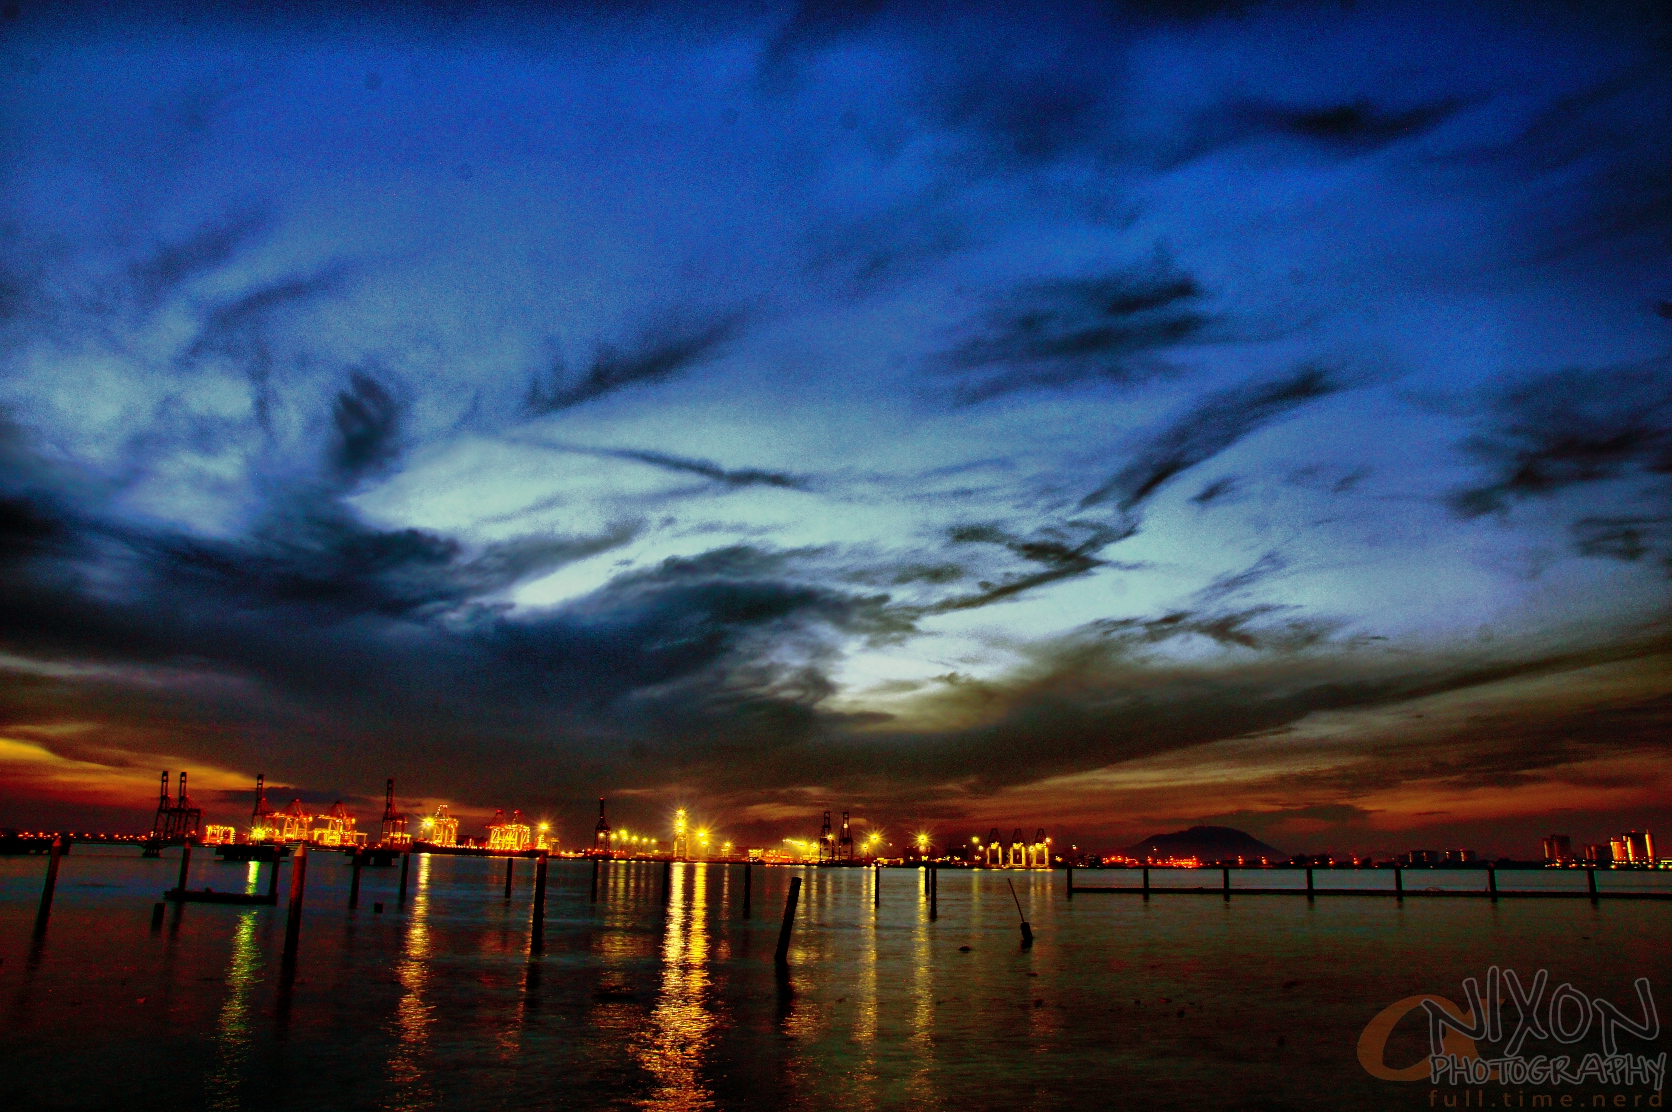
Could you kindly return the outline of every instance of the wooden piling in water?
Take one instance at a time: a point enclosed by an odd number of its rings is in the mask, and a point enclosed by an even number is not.
[[[1142,886],[1143,898],[1147,901],[1150,895],[1150,877],[1149,868],[1147,865],[1142,868]]]
[[[276,906],[277,900],[277,891],[281,860],[276,854],[269,866],[268,890],[267,892],[268,902]]]
[[[542,851],[537,858],[536,863],[531,932],[531,952],[539,952],[543,951],[543,922],[548,870],[548,854]]]
[[[788,951],[800,892],[802,885],[802,877],[791,877],[780,934],[775,953],[775,964],[780,967],[787,966]]]
[[[503,898],[508,901],[511,897],[513,884],[515,857],[507,857],[506,862],[506,866]]]
[[[63,850],[63,835],[56,835],[50,847],[46,874],[34,929],[37,936],[45,933],[49,920],[54,897],[57,877]]]
[[[929,869],[928,879],[929,889],[929,920],[936,920],[938,916],[938,867],[932,864]]]
[[[1231,896],[1231,889],[1229,867],[1222,868],[1222,887],[1224,900],[1228,902]]]
[[[1074,881],[1073,876],[1074,866],[1070,864],[1066,868],[1067,881],[1066,890],[1066,895],[1069,900],[1072,900],[1074,892]]]
[[[1598,892],[1594,868],[1587,868],[1587,878],[1589,899],[1593,906],[1597,904],[1598,900]]]
[[[348,906],[351,911],[357,909],[358,905],[362,865],[363,865],[362,854],[357,850],[351,854],[351,868],[352,872],[350,893]]]
[[[292,858],[292,870],[283,956],[285,964],[293,964],[297,954],[305,888],[306,846],[297,846]]]
[[[1013,883],[1007,877],[1007,882],[1018,910],[1022,940],[1022,948],[1026,949],[1032,947],[1034,940],[1030,923],[1026,920],[1025,915],[1020,906],[1019,899],[1015,891]]]
[[[400,877],[398,904],[404,906],[408,889],[408,881],[411,856],[411,850],[409,849],[403,853]]]
[[[1306,868],[1306,890],[1308,900],[1313,900],[1315,891],[1314,880],[1314,869],[1310,866]]]
[[[153,905],[150,928],[154,931],[160,930],[163,922],[165,904],[159,901]]]
[[[752,864],[746,861],[744,865],[743,906],[742,914],[745,919],[752,917],[751,905],[752,893]]]
[[[874,862],[873,867],[873,907],[880,907],[880,863]]]
[[[1396,866],[1394,869],[1394,876],[1396,899],[1402,902],[1404,893],[1401,867]]]
[[[600,862],[598,858],[594,856],[591,879],[591,902],[596,902],[598,895],[598,889]]]
[[[1495,866],[1489,864],[1487,867],[1488,881],[1488,889],[1491,901],[1495,903],[1498,898],[1498,890],[1495,871]]]
[[[192,844],[188,841],[183,844],[181,861],[176,890],[183,894],[186,890],[192,848]]]

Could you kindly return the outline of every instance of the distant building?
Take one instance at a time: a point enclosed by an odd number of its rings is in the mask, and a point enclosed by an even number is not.
[[[1642,864],[1653,865],[1655,861],[1652,835],[1650,832],[1633,830],[1616,835],[1611,841],[1612,856],[1616,863]]]
[[[1469,849],[1454,849],[1444,851],[1444,864],[1467,864],[1475,862],[1477,858],[1476,851]]]
[[[1550,834],[1543,839],[1543,852],[1544,860],[1550,864],[1565,864],[1572,861],[1573,857],[1570,836],[1565,834]]]
[[[1408,866],[1431,866],[1440,863],[1441,855],[1437,850],[1411,850],[1399,856],[1398,860],[1401,865]]]
[[[1582,856],[1585,863],[1590,864],[1609,864],[1612,860],[1611,846],[1607,844],[1591,844],[1584,848]]]

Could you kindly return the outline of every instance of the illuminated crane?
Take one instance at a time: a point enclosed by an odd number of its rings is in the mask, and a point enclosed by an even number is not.
[[[252,812],[249,837],[250,843],[261,843],[277,836],[277,819],[266,798],[264,779],[264,774],[259,773],[256,779],[255,802]]]
[[[834,862],[836,849],[831,821],[831,814],[828,810],[823,813],[823,820],[819,840],[819,864]]]
[[[408,821],[406,814],[395,811],[394,798],[394,778],[389,778],[386,782],[386,803],[381,824],[379,845],[388,847],[399,848],[409,846],[413,840],[407,829]]]
[[[187,790],[187,774],[184,770],[179,774],[177,799],[171,801],[169,795],[169,773],[165,770],[161,775],[161,786],[158,804],[150,840],[166,842],[195,840],[199,835],[202,822],[202,810],[192,806]]]
[[[529,847],[531,840],[530,827],[522,822],[520,810],[514,810],[511,822],[504,821],[503,810],[496,810],[494,821],[488,827],[489,838],[488,849],[515,852],[521,852]]]
[[[326,847],[354,847],[365,843],[367,834],[355,830],[356,821],[339,798],[325,815],[315,816],[316,825],[309,831],[308,840],[314,844]]]
[[[594,840],[591,852],[593,856],[608,856],[611,848],[610,842],[611,829],[605,814],[605,800],[601,797],[599,801],[599,818],[595,827]]]
[[[457,846],[458,820],[449,816],[447,804],[440,804],[433,815],[423,819],[420,824],[422,839],[432,845],[443,847]]]
[[[689,852],[688,831],[688,821],[686,808],[679,808],[675,814],[673,828],[674,835],[673,842],[673,859],[680,861],[687,860]]]
[[[1043,828],[1038,828],[1033,843],[1028,847],[1027,858],[1027,868],[1051,868],[1050,853],[1050,841]]]

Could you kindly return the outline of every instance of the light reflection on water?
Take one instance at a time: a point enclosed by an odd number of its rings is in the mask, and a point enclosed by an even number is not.
[[[1011,875],[1039,943],[1023,951],[1004,873],[942,871],[938,921],[930,922],[920,872],[901,870],[872,870],[755,868],[753,919],[741,918],[740,867],[677,865],[666,893],[660,863],[605,864],[596,903],[590,899],[591,862],[553,861],[543,954],[528,950],[532,884],[526,864],[507,903],[500,860],[417,856],[407,906],[394,902],[398,870],[366,870],[359,912],[346,909],[350,870],[336,854],[311,854],[300,961],[292,991],[278,988],[285,908],[186,906],[152,932],[149,911],[179,862],[78,851],[65,861],[50,933],[37,951],[29,943],[42,863],[0,858],[0,998],[8,1007],[0,1054],[0,1106],[108,1109],[365,1107],[397,1110],[633,1106],[658,1109],[733,1108],[1198,1107],[1206,1090],[1270,1107],[1389,1107],[1389,1091],[1356,1065],[1355,1037],[1381,1006],[1416,992],[1451,994],[1488,964],[1535,970],[1629,1004],[1631,979],[1647,975],[1663,993],[1672,973],[1666,905],[1530,901],[1247,898],[1064,896],[1061,873]],[[789,879],[806,881],[785,980],[770,961]],[[234,867],[205,861],[197,886]],[[257,870],[243,865],[243,889],[263,891]]]
[[[396,979],[405,991],[397,1004],[392,1027],[396,1036],[386,1070],[393,1091],[383,1106],[394,1112],[412,1112],[434,1106],[436,1102],[430,1087],[426,1065],[428,1040],[434,1017],[434,1006],[426,997],[429,978],[430,936],[429,922],[432,857],[423,855],[418,858],[415,892],[402,945],[402,957],[396,969]]]
[[[682,1112],[713,1107],[712,1095],[699,1071],[716,1021],[708,1009],[707,992],[710,982],[708,933],[706,920],[709,868],[682,863],[673,867],[662,953],[662,972],[659,998],[651,1014],[651,1029],[647,1040],[637,1045],[636,1056],[657,1080],[657,1087],[640,1105],[647,1108]]]
[[[238,1091],[249,1055],[251,1039],[250,1006],[252,990],[258,982],[263,959],[256,935],[260,911],[252,906],[239,914],[234,928],[231,959],[227,966],[225,982],[228,990],[217,1020],[215,1034],[216,1060],[205,1080],[208,1108],[217,1110],[241,1108]],[[247,864],[245,893],[255,894],[261,864],[253,861]]]

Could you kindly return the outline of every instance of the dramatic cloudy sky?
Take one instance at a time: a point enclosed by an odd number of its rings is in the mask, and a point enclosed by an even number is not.
[[[365,804],[393,774],[409,807],[524,808],[584,840],[600,793],[621,823],[651,831],[680,802],[740,841],[810,832],[827,806],[896,833],[1049,827],[1061,840],[1113,845],[1200,820],[1240,825],[1286,848],[1383,849],[1454,843],[1528,855],[1548,828],[1585,838],[1672,819],[1672,68],[1672,26],[1653,6],[1316,4],[654,8],[437,7],[380,16],[321,6],[51,6],[8,2],[0,32],[0,823],[142,824],[158,770],[189,768],[212,819],[244,814],[255,772],[308,799]]]

